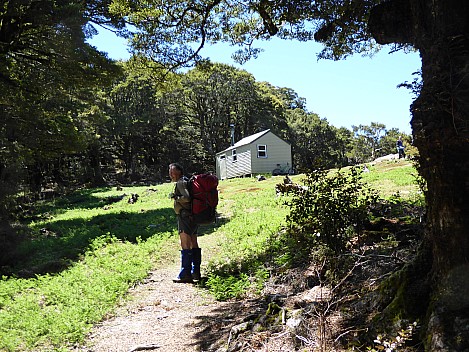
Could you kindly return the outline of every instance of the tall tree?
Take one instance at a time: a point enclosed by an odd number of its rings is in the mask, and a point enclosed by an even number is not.
[[[337,129],[328,123],[325,119],[321,119],[317,114],[309,113],[299,108],[288,111],[288,124],[290,128],[292,150],[294,157],[294,167],[301,171],[309,171],[317,168],[324,169],[344,166],[344,156],[342,153],[345,147],[344,142],[340,137]]]
[[[247,49],[238,56],[243,59],[243,54],[256,54],[251,45],[254,39],[265,39],[275,35],[285,38],[308,40],[313,37],[326,45],[320,57],[339,59],[356,52],[369,52],[379,48],[374,40],[381,44],[392,44],[398,47],[411,46],[419,51],[422,59],[422,88],[419,96],[412,105],[412,120],[413,136],[420,155],[420,173],[427,182],[428,217],[425,240],[431,269],[427,281],[430,285],[425,342],[427,350],[469,350],[469,325],[466,320],[469,306],[469,287],[467,280],[469,249],[469,164],[469,98],[469,38],[469,2],[453,0],[350,0],[286,1],[280,0],[234,1],[228,0],[163,2],[159,1],[132,1],[114,0],[121,15],[127,15],[140,30],[135,35],[134,49],[153,56],[169,66],[180,65],[197,58],[201,48],[209,42],[225,40],[235,44],[247,44]]]
[[[193,157],[198,160],[202,168],[214,169],[215,153],[226,148],[230,145],[230,125],[234,125],[235,131],[235,141],[269,127],[276,132],[286,132],[285,110],[287,105],[282,101],[282,96],[277,89],[263,82],[256,82],[253,76],[245,71],[225,64],[215,64],[208,62],[204,62],[181,76],[181,87],[172,91],[168,96],[174,105],[179,105],[180,117],[187,129],[190,129],[188,137],[197,143],[190,150],[199,152]]]
[[[173,146],[177,144],[183,149],[184,143],[183,132],[179,130],[178,122],[181,118],[182,114],[180,110],[174,108],[175,104],[171,101],[171,95],[166,92],[180,88],[178,75],[166,74],[164,83],[154,74],[159,72],[154,69],[152,63],[141,57],[133,57],[129,61],[121,63],[124,69],[124,76],[109,91],[109,117],[103,128],[100,145],[102,153],[108,161],[110,168],[123,173],[122,180],[137,179],[144,177],[161,180],[166,177],[168,160],[174,160],[179,157]]]
[[[90,9],[84,2],[70,0],[58,2],[50,0],[34,1],[26,1],[13,0],[3,2],[0,11],[0,89],[2,93],[0,100],[0,113],[2,120],[2,127],[0,131],[0,183],[9,185],[0,189],[9,189],[12,193],[22,176],[11,179],[11,170],[20,170],[27,176],[33,189],[39,192],[45,164],[64,153],[83,151],[86,145],[86,126],[93,123],[94,115],[91,111],[96,104],[90,91],[94,86],[109,83],[114,67],[109,59],[86,43],[87,24],[92,19]],[[0,199],[5,201],[7,194],[3,193]]]
[[[254,108],[253,114],[257,114],[260,125],[257,130],[266,129],[270,129],[277,135],[287,141],[292,142],[291,139],[290,130],[288,125],[289,113],[296,110],[305,112],[305,107],[306,103],[304,98],[299,97],[295,91],[289,88],[272,86],[270,83],[264,82],[258,82],[258,93],[261,99],[260,104]]]
[[[205,141],[204,149],[207,153],[207,157],[213,162],[215,153],[227,147],[230,140],[230,124],[235,124],[241,134],[252,132],[253,125],[251,110],[257,99],[255,80],[251,74],[228,65],[222,64],[205,63],[190,71],[185,75],[182,81],[184,92],[181,98],[185,102],[188,122],[198,129],[199,135],[195,137]]]
[[[406,0],[393,0],[380,5],[371,10],[369,27],[376,40],[382,44],[392,43],[409,44],[419,50],[422,60],[422,88],[419,96],[412,105],[412,123],[414,142],[419,152],[419,171],[427,183],[428,220],[425,234],[431,251],[431,269],[432,291],[428,314],[428,326],[427,349],[432,350],[469,350],[469,324],[461,325],[462,320],[466,322],[469,305],[468,263],[469,253],[469,217],[463,214],[469,214],[469,131],[467,127],[469,122],[469,78],[468,74],[469,60],[469,3],[452,0],[422,1]]]
[[[376,159],[376,153],[381,149],[380,142],[386,131],[386,125],[374,122],[373,122],[368,126],[366,125],[352,126],[353,131],[355,135],[355,139],[357,144],[356,149],[355,147],[358,162],[367,162]]]

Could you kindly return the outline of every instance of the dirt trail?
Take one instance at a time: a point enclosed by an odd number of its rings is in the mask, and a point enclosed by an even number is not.
[[[95,326],[90,334],[85,347],[81,347],[78,351],[87,352],[102,352],[107,351],[118,352],[141,351],[140,350],[166,352],[205,351],[210,339],[215,340],[215,335],[211,333],[207,335],[204,331],[210,329],[208,324],[213,324],[224,310],[225,306],[229,309],[229,303],[217,302],[204,291],[193,284],[176,284],[171,281],[177,275],[179,267],[178,249],[176,247],[166,255],[173,257],[162,261],[166,264],[161,268],[156,269],[144,283],[132,289],[129,293],[130,298],[123,306],[118,308],[113,316]],[[198,240],[203,250],[202,268],[207,261],[210,251],[209,238],[202,237]]]

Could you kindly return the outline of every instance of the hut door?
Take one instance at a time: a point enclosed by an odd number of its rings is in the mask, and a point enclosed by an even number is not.
[[[226,157],[225,155],[221,155],[219,159],[219,167],[220,179],[223,180],[227,178],[226,161]]]

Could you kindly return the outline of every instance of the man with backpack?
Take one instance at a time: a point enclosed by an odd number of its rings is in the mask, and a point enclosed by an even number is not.
[[[188,283],[194,280],[200,280],[201,250],[198,245],[197,236],[198,225],[194,220],[192,216],[192,203],[191,194],[189,190],[189,179],[184,176],[183,167],[177,163],[173,163],[169,165],[169,174],[171,181],[175,182],[175,187],[174,192],[170,195],[174,200],[174,210],[177,216],[178,232],[180,237],[181,251],[181,270],[178,276],[173,281],[179,283]]]

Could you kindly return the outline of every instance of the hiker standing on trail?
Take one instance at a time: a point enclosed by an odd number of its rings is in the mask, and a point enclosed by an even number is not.
[[[200,280],[201,250],[198,245],[197,236],[198,225],[193,220],[191,214],[191,197],[188,189],[189,185],[189,180],[184,176],[183,167],[177,163],[173,163],[169,165],[169,174],[171,181],[175,182],[175,187],[174,192],[170,195],[174,200],[174,210],[177,216],[178,232],[180,237],[181,253],[181,270],[178,276],[172,281],[180,283],[188,283],[194,280]]]
[[[404,150],[405,148],[403,144],[403,142],[401,137],[400,135],[396,143],[397,152],[398,150],[399,159],[404,158],[405,158],[405,154]]]

